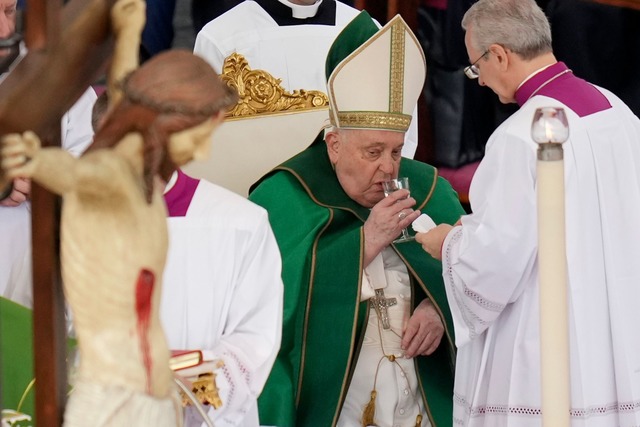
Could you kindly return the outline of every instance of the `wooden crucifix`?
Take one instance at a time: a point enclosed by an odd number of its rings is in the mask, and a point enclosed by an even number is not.
[[[115,0],[72,0],[63,7],[62,0],[29,0],[27,5],[25,41],[29,52],[0,86],[0,135],[33,130],[49,145],[60,145],[60,122],[63,115],[89,86],[103,74],[111,55],[113,46],[109,14]],[[34,349],[35,376],[37,380],[35,392],[37,422],[39,427],[57,427],[62,425],[67,389],[65,354],[66,356],[65,308],[60,276],[59,244],[60,199],[34,183],[32,191],[32,210]]]

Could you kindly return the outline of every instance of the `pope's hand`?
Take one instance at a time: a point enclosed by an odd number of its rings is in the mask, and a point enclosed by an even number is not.
[[[425,299],[416,308],[409,320],[403,334],[401,345],[406,358],[411,358],[420,355],[430,355],[437,349],[444,333],[444,327],[440,317],[433,303],[429,300]]]
[[[1,156],[2,160],[2,168],[8,178],[31,178],[35,170],[35,165],[33,160],[40,148],[40,141],[36,134],[30,131],[28,131],[23,134],[8,134],[2,138]]]
[[[394,192],[380,201],[372,208],[368,218],[364,224],[365,245],[368,245],[371,250],[374,257],[400,235],[402,229],[408,226],[420,215],[420,211],[411,209],[416,203],[415,199],[408,197],[409,192],[403,189]]]

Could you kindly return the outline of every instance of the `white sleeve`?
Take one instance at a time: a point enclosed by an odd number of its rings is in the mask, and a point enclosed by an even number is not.
[[[194,53],[207,61],[214,69],[216,73],[221,74],[225,58],[225,55],[220,50],[214,40],[206,33],[206,26],[197,34],[194,46]]]
[[[0,234],[2,238],[0,242],[0,295],[14,301],[31,308],[33,301],[32,297],[31,238],[31,225],[30,202],[26,202],[14,207],[8,207],[0,206]]]
[[[94,104],[97,98],[97,96],[93,88],[88,88],[85,92],[63,117],[61,123],[61,144],[63,148],[76,157],[80,156],[92,142],[94,133],[91,122],[92,110]]]
[[[471,190],[472,214],[462,217],[462,226],[454,228],[444,241],[442,262],[445,287],[453,319],[457,346],[461,347],[484,332],[511,303],[515,302],[534,279],[537,256],[536,188],[535,183],[535,149],[522,139],[502,132],[500,136],[489,141],[487,152],[474,177]]]
[[[280,346],[282,323],[283,297],[283,286],[281,276],[281,259],[278,247],[265,211],[261,216],[260,222],[247,244],[238,267],[239,274],[223,333],[216,347],[212,349],[215,356],[223,360],[224,365],[219,371],[216,379],[223,406],[217,410],[210,409],[209,413],[216,426],[232,426],[239,425],[249,411],[255,410],[256,400],[262,390],[270,372]]]
[[[403,148],[401,153],[403,157],[413,159],[415,155],[417,149],[418,143],[418,111],[417,106],[414,109],[410,126],[405,135],[405,140]]]

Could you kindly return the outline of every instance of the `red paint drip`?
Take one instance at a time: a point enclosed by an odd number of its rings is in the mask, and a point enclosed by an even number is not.
[[[153,272],[146,269],[141,269],[136,286],[136,303],[137,325],[143,362],[146,372],[146,383],[147,392],[151,395],[151,378],[152,360],[150,350],[150,345],[148,333],[150,325],[151,309],[152,307],[151,302],[155,281],[155,276]]]

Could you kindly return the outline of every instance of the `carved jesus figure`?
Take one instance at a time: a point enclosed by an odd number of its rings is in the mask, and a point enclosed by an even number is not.
[[[166,210],[162,195],[166,180],[175,168],[206,154],[211,133],[223,119],[225,109],[236,102],[236,95],[218,79],[212,68],[203,60],[186,51],[172,51],[156,56],[136,70],[139,40],[144,21],[144,3],[140,0],[119,0],[111,11],[116,42],[109,82],[110,105],[93,146],[78,160],[59,148],[41,148],[39,138],[32,132],[5,136],[2,145],[2,166],[8,178],[28,177],[63,197],[61,225],[61,263],[65,295],[72,310],[81,358],[77,378],[65,412],[64,426],[176,426],[182,423],[181,411],[168,362],[169,353],[158,315],[162,276],[167,250]]]

